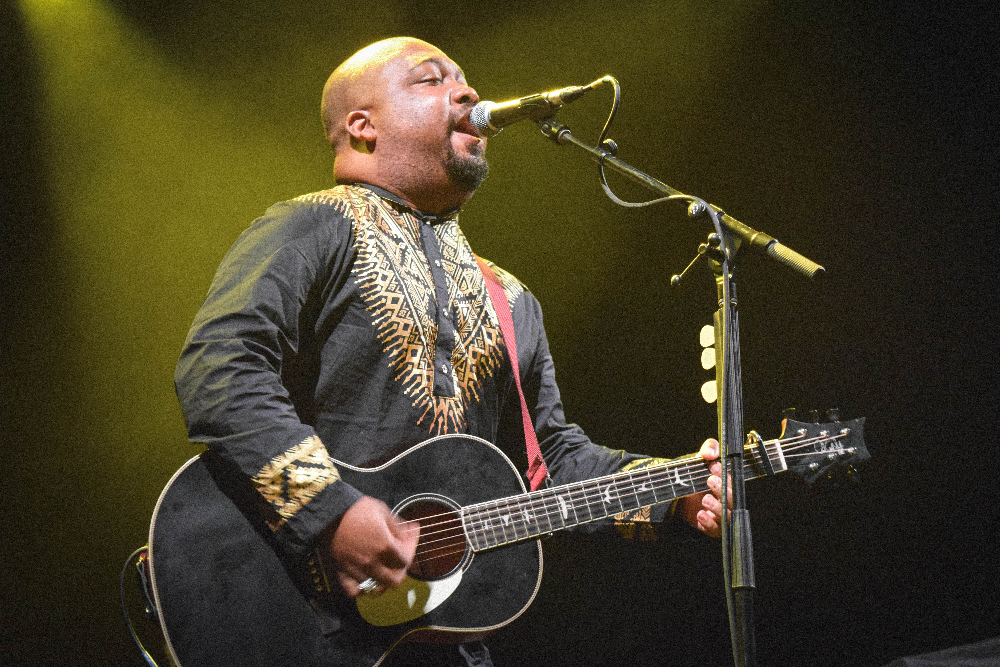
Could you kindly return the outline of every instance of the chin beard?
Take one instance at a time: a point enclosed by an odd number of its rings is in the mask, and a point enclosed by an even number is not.
[[[486,177],[490,168],[482,151],[467,157],[457,155],[452,148],[448,153],[444,164],[446,173],[449,179],[453,184],[471,192],[476,190]]]

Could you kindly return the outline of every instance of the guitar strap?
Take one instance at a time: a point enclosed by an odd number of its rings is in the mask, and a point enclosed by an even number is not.
[[[497,275],[483,259],[476,255],[477,261],[484,277],[489,295],[498,319],[503,338],[506,343],[520,400],[527,453],[529,465],[527,473],[531,491],[537,490],[548,477],[548,470],[542,456],[535,431],[523,392],[520,376],[512,313],[508,300]]]

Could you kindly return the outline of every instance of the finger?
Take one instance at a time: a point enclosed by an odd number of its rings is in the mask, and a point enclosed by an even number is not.
[[[342,571],[337,572],[338,581],[344,593],[351,598],[355,598],[362,593],[359,580],[352,576]]]
[[[721,502],[717,497],[707,493],[702,500],[702,504],[703,510],[710,512],[716,517],[721,517],[722,506]]]
[[[343,586],[345,578],[355,583],[365,580],[369,575],[360,564],[343,561],[336,561],[336,573]]]
[[[391,536],[389,544],[379,553],[377,562],[372,565],[378,570],[370,570],[371,574],[382,581],[381,572],[386,573],[392,580],[401,579],[411,564],[415,553],[416,542],[414,539],[412,545]]]
[[[358,585],[359,595],[374,596],[378,596],[384,593],[389,588],[384,584],[376,582],[374,578],[367,578]]]
[[[718,441],[712,438],[708,438],[702,445],[699,451],[699,455],[706,461],[718,459],[719,454],[719,445]]]
[[[380,562],[372,563],[368,569],[368,576],[374,579],[381,585],[385,587],[392,587],[400,585],[405,579],[408,571],[406,566],[388,566],[383,558]]]
[[[697,521],[699,529],[703,532],[712,537],[719,537],[721,534],[721,527],[716,517],[713,513],[703,510],[698,513]]]
[[[707,486],[709,487],[710,495],[716,498],[721,498],[721,478],[717,475],[711,475],[707,481]]]
[[[394,517],[395,521],[389,524],[390,531],[397,541],[397,546],[405,566],[408,566],[412,561],[419,540],[420,530],[420,525],[418,521],[401,521]]]

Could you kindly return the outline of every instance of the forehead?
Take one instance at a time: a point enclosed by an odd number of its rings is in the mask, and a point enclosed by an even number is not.
[[[391,70],[393,74],[404,76],[423,66],[436,66],[448,71],[453,71],[455,75],[464,79],[464,71],[444,53],[432,46],[419,43],[411,43],[401,50],[383,70],[387,72]]]

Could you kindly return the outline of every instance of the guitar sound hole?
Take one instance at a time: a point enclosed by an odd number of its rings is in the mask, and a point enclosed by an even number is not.
[[[409,573],[416,578],[426,580],[441,578],[449,574],[462,563],[466,550],[466,541],[460,517],[454,509],[440,502],[428,500],[421,500],[404,507],[399,514],[402,519],[418,521],[421,527],[419,539],[414,560],[409,569]]]

